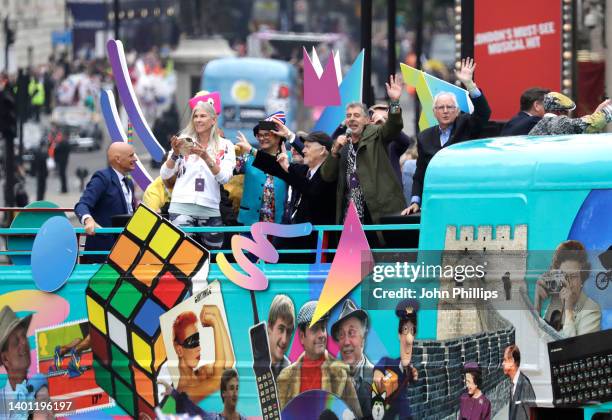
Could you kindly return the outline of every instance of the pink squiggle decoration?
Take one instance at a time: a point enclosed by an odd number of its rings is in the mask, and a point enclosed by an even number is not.
[[[232,253],[240,268],[244,270],[246,274],[241,273],[232,267],[227,260],[224,254],[217,254],[217,263],[223,274],[230,280],[239,286],[248,290],[265,290],[268,286],[268,279],[258,267],[246,257],[243,251],[247,251],[266,262],[273,263],[278,262],[279,254],[275,248],[268,239],[266,235],[271,235],[286,238],[290,238],[309,235],[312,231],[312,224],[306,223],[287,225],[265,222],[259,222],[251,225],[251,231],[252,239],[243,236],[235,235],[232,238]]]

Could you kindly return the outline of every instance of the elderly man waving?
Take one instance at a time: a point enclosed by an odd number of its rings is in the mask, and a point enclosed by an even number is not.
[[[467,88],[474,105],[474,112],[470,114],[461,113],[458,107],[457,99],[453,93],[447,92],[440,92],[434,98],[433,109],[438,125],[429,128],[419,133],[417,139],[418,156],[413,181],[411,202],[408,208],[404,210],[402,214],[416,213],[420,210],[425,172],[430,161],[437,152],[443,148],[461,142],[477,138],[483,127],[490,118],[491,110],[482,92],[478,89],[473,81],[473,75],[476,65],[471,58],[462,59],[460,71],[456,71],[456,77]]]

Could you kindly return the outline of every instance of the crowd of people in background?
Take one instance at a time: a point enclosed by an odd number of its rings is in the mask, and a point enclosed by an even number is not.
[[[113,88],[114,84],[109,63],[105,59],[89,58],[77,58],[71,61],[66,53],[51,56],[46,64],[22,70],[16,74],[1,73],[2,86],[9,86],[16,103],[18,116],[23,124],[23,149],[15,155],[16,179],[14,188],[17,206],[23,207],[33,200],[43,201],[48,193],[47,182],[49,175],[56,174],[60,181],[60,189],[55,193],[66,194],[71,190],[67,170],[72,150],[77,146],[72,137],[93,137],[91,149],[98,149],[103,142],[104,134],[98,105],[101,90]],[[135,92],[146,119],[158,138],[168,139],[178,131],[179,117],[174,99],[176,79],[171,60],[154,49],[144,54],[128,53],[126,58]],[[27,174],[36,178],[35,196],[29,197],[25,186]],[[20,73],[24,89],[20,94]],[[163,147],[170,146],[167,140]]]

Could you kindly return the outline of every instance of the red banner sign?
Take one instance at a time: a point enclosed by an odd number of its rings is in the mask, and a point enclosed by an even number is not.
[[[519,99],[522,92],[531,87],[542,87],[557,91],[561,90],[562,54],[562,4],[560,0],[495,0],[495,7],[491,7],[491,0],[474,0],[474,53],[477,66],[476,82],[484,91],[492,109],[492,120],[503,121],[509,119],[519,111]]]

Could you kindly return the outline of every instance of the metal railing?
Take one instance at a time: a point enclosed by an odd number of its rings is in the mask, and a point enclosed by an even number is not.
[[[317,249],[277,249],[278,254],[305,254],[316,253],[315,263],[321,263],[323,254],[332,254],[336,252],[337,248],[323,248],[324,236],[326,232],[339,232],[343,230],[343,225],[313,225],[313,232],[317,232]],[[250,226],[224,226],[222,227],[180,227],[186,233],[203,233],[207,232],[218,233],[250,233]],[[420,224],[414,223],[412,224],[379,224],[362,226],[364,231],[398,232],[420,230]],[[34,236],[39,232],[40,228],[0,228],[0,236],[8,237],[13,236],[23,237]],[[6,211],[23,212],[55,212],[59,213],[72,212],[74,209],[56,208],[0,208],[0,212]],[[370,251],[374,253],[389,252],[416,252],[418,248],[375,248]],[[99,228],[95,229],[95,234],[119,234],[123,232],[123,226],[113,228]],[[0,256],[15,256],[30,255],[32,250],[9,250],[0,252]],[[79,250],[79,255],[108,255],[110,251],[89,251]],[[85,233],[85,229],[81,227],[73,227],[78,241]],[[220,249],[218,250],[210,250],[211,254],[232,254],[232,249]]]

